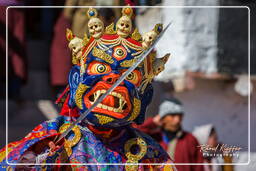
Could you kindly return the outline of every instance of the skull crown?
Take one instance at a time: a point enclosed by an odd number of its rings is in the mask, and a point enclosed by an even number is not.
[[[105,34],[115,34],[119,36],[121,38],[126,38],[130,37],[136,40],[141,42],[143,48],[145,49],[149,47],[155,39],[157,36],[162,30],[162,26],[161,24],[157,24],[154,29],[142,35],[138,32],[138,28],[133,31],[132,19],[133,13],[133,9],[129,6],[127,6],[122,9],[122,15],[115,24],[113,23],[105,28],[104,24],[98,16],[98,14],[97,10],[93,8],[89,8],[88,12],[87,10],[87,15],[89,19],[88,23],[89,39],[86,34],[84,39],[88,39],[89,41],[90,36],[97,40],[101,39],[101,37]],[[69,36],[68,40],[71,41],[72,37],[70,38]],[[83,41],[83,44],[87,42]],[[69,33],[70,35],[70,30]],[[81,45],[76,45],[79,46]],[[75,54],[77,53],[76,51]]]
[[[97,52],[101,58],[108,58],[104,53],[110,48],[121,44],[127,49],[121,50],[114,50],[113,57],[116,59],[121,60],[125,57],[125,53],[118,54],[119,51],[125,52],[129,50],[128,46],[136,49],[136,53],[133,53],[134,57],[140,54],[151,46],[154,41],[158,36],[163,29],[162,24],[156,24],[152,30],[141,35],[136,27],[134,30],[132,24],[133,9],[129,6],[127,6],[122,9],[122,15],[116,23],[116,24],[113,23],[105,28],[103,22],[98,18],[98,14],[97,9],[91,8],[87,11],[87,15],[89,19],[88,26],[89,36],[85,33],[84,39],[74,36],[71,30],[67,29],[66,36],[69,43],[69,47],[72,53],[72,63],[76,65],[81,65],[81,73],[85,73],[85,63],[87,56],[85,56],[89,53],[88,46],[99,46],[99,48],[102,48],[103,52],[97,51]],[[142,84],[144,84],[142,91],[152,79],[162,71],[167,60],[169,56],[169,53],[166,57],[159,59],[155,58],[156,54],[155,54],[150,57],[144,61],[144,77],[145,79]],[[120,65],[125,66],[130,66],[135,60],[126,60]],[[111,40],[106,40],[106,36],[111,37]],[[134,41],[135,43],[137,45],[132,45]],[[84,52],[88,51],[88,53]]]

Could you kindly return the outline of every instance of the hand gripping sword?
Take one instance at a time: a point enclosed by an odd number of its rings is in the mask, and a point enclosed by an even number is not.
[[[81,122],[93,109],[109,95],[121,82],[123,82],[126,77],[144,60],[153,49],[158,42],[169,27],[171,25],[171,21],[160,33],[150,47],[137,57],[137,61],[127,70],[123,74],[104,94],[94,102],[92,106],[79,116],[77,120],[70,125],[67,130],[62,133],[59,137],[56,142],[56,144],[63,138],[68,135],[70,131],[74,128],[74,126]]]

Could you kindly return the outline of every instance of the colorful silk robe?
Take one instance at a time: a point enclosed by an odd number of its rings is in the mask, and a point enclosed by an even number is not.
[[[80,123],[78,127],[81,134],[78,137],[79,141],[72,147],[70,155],[63,155],[63,151],[68,154],[68,150],[63,146],[55,153],[51,157],[49,154],[43,163],[72,163],[73,165],[64,166],[60,165],[41,165],[28,167],[32,170],[43,170],[41,169],[50,170],[74,169],[83,170],[102,171],[109,170],[113,171],[128,170],[149,170],[155,169],[157,170],[172,169],[172,165],[161,165],[161,163],[171,163],[167,153],[163,150],[159,144],[155,142],[152,138],[130,126],[119,128],[118,134],[112,137],[105,138],[96,135],[87,127],[85,123]],[[45,146],[41,147],[36,145],[37,149],[33,148],[35,145],[41,143],[58,135],[62,126],[69,123],[68,117],[61,116],[53,120],[46,121],[39,125],[22,140],[11,143],[0,151],[1,162],[2,168],[17,168],[15,165],[13,166],[7,164],[7,159],[9,164],[16,164],[24,162],[22,158],[29,150],[34,152],[38,150],[43,152],[49,147]],[[66,139],[76,141],[76,135],[75,131]],[[125,163],[137,163],[137,162],[146,164],[148,165],[121,165]],[[158,166],[151,165],[148,163],[160,163]],[[8,147],[8,154],[6,159],[6,151]],[[132,158],[129,154],[135,154]],[[89,165],[80,165],[84,163]],[[139,144],[136,148],[135,144]],[[100,165],[96,165],[97,162]],[[104,163],[108,165],[102,165]]]

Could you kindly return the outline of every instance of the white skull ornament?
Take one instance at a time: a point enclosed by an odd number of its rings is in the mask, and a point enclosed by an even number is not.
[[[132,24],[131,19],[127,16],[122,16],[118,21],[116,26],[117,28],[117,34],[122,37],[125,38],[128,36],[129,36],[130,33],[132,29]]]
[[[156,36],[157,38],[157,33],[153,30],[151,31],[150,31],[146,33],[142,36],[142,44],[143,48],[148,48],[152,43],[154,39],[155,41]]]
[[[82,42],[83,40],[77,37],[74,37],[71,41],[70,39],[70,43],[69,41],[68,47],[71,49],[73,58],[72,59],[72,63],[75,63],[73,64],[77,63],[78,59],[79,61],[82,56],[82,50],[83,44]]]
[[[99,39],[102,35],[104,31],[104,25],[102,21],[98,18],[94,17],[96,18],[91,18],[88,23],[88,27],[90,35],[96,39]]]
[[[98,15],[97,11],[95,9],[91,8],[87,11],[87,15],[90,20],[88,22],[88,28],[90,35],[96,39],[98,39],[103,35],[104,29],[104,23],[97,17]]]
[[[116,26],[117,33],[120,37],[125,38],[129,36],[132,30],[132,23],[131,18],[133,14],[133,10],[129,6],[122,9],[122,17],[117,21]]]

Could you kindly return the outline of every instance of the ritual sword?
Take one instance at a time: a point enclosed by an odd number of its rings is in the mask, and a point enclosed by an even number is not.
[[[157,43],[166,31],[171,24],[171,21],[160,33],[152,44],[151,47],[146,50],[141,54],[137,57],[137,61],[127,70],[122,75],[104,94],[93,103],[91,107],[78,117],[78,119],[69,126],[68,129],[61,134],[56,142],[56,144],[63,138],[69,134],[69,133],[74,127],[76,125],[84,119],[93,109],[109,95],[121,82],[123,82],[126,77],[144,60],[153,49]]]

